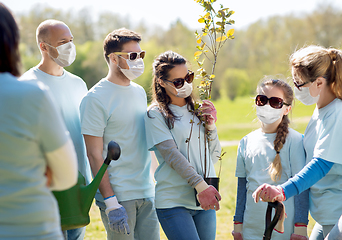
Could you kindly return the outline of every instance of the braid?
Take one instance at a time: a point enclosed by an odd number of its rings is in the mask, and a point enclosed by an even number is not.
[[[269,169],[269,173],[271,177],[272,180],[276,182],[276,181],[280,180],[282,173],[282,168],[281,161],[279,153],[286,141],[286,138],[288,134],[289,130],[288,131],[289,120],[287,115],[284,115],[280,124],[278,125],[276,133],[276,137],[274,141],[274,150],[276,151],[276,155],[275,158],[271,164]]]

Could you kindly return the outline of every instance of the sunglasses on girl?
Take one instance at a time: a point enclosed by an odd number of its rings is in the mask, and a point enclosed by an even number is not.
[[[173,84],[177,90],[178,89],[179,89],[183,87],[184,85],[185,80],[188,83],[192,83],[194,78],[194,72],[193,72],[189,70],[188,71],[187,75],[183,78],[176,78],[172,80],[171,81],[166,79],[162,79],[163,81],[167,81],[173,83]]]
[[[144,51],[140,51],[142,52],[127,52],[129,53],[125,52],[113,52],[114,54],[121,55],[128,55],[128,59],[131,61],[133,61],[139,58],[144,59],[145,55],[146,52]]]
[[[282,98],[274,97],[268,98],[267,96],[263,95],[257,95],[255,99],[255,104],[258,106],[263,106],[267,104],[268,101],[270,105],[273,108],[277,109],[281,109],[283,106],[284,105],[289,106],[290,104],[285,103]]]

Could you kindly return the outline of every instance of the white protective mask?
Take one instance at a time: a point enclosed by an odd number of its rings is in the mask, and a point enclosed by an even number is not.
[[[54,47],[46,43],[48,45],[56,49],[58,53],[59,54],[57,58],[55,58],[50,55],[57,64],[62,67],[66,67],[71,65],[74,61],[76,57],[76,48],[73,42],[70,42],[66,43],[57,47]]]
[[[144,63],[142,58],[137,58],[137,59],[133,61],[129,60],[122,57],[125,61],[126,60],[127,64],[129,67],[129,69],[124,69],[122,68],[118,65],[119,68],[124,75],[131,81],[137,78],[143,74],[144,70]]]
[[[275,122],[281,117],[282,113],[282,108],[278,109],[272,108],[268,103],[267,105],[261,106],[256,106],[256,113],[259,120],[265,124],[271,124]]]
[[[182,98],[187,98],[192,93],[193,87],[191,82],[190,84],[185,81],[183,87],[182,87],[179,89],[175,88],[173,84],[169,83],[166,83],[169,85],[174,88],[177,92],[177,95],[175,96]]]
[[[305,105],[311,105],[317,103],[318,99],[319,100],[320,95],[319,93],[316,97],[312,97],[310,93],[310,88],[313,84],[309,87],[302,87],[301,90],[299,90],[296,88],[294,88],[295,97]]]

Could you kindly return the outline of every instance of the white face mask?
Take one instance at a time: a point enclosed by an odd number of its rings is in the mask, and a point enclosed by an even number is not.
[[[66,43],[57,47],[54,47],[46,43],[48,45],[56,49],[58,53],[59,54],[57,58],[55,58],[50,55],[57,64],[62,67],[66,67],[71,65],[74,61],[76,57],[76,48],[73,42],[70,42]]]
[[[175,88],[173,84],[171,83],[167,83],[168,85],[172,87],[177,91],[177,95],[175,96],[182,98],[187,98],[192,93],[193,87],[191,82],[190,84],[185,81],[184,84],[184,86],[179,89]]]
[[[122,57],[125,61],[126,60],[127,64],[129,67],[129,69],[124,69],[122,68],[118,65],[119,68],[124,75],[131,81],[142,75],[144,71],[144,63],[142,58],[137,58],[137,59],[133,61],[129,60]],[[119,57],[121,57],[120,55]]]
[[[277,121],[282,115],[282,107],[281,109],[277,109],[273,108],[269,105],[265,105],[263,106],[256,106],[256,111],[258,119],[265,124],[271,124]]]
[[[313,84],[312,83],[310,87],[302,87],[301,90],[299,90],[296,88],[294,88],[294,92],[297,99],[303,103],[305,105],[311,105],[317,103],[318,99],[319,100],[320,95],[319,93],[316,97],[312,97],[310,93],[310,88]]]

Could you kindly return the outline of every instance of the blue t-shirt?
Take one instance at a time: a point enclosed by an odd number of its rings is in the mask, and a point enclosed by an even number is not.
[[[150,151],[154,151],[158,160],[159,165],[155,173],[155,178],[157,182],[156,187],[156,208],[161,208],[184,207],[197,210],[202,210],[202,207],[196,207],[195,195],[194,190],[179,174],[166,163],[155,145],[167,140],[174,140],[178,149],[186,158],[189,162],[200,175],[204,176],[204,158],[205,154],[204,135],[205,130],[202,124],[199,124],[199,119],[192,114],[188,109],[186,104],[182,107],[170,104],[169,107],[176,117],[177,115],[180,119],[175,121],[173,129],[169,130],[165,122],[164,117],[156,106],[149,110],[149,116],[145,114],[146,136],[147,146]],[[215,130],[210,142],[210,151],[207,151],[207,176],[212,177],[216,177],[216,175],[213,163],[217,162],[220,155],[221,149],[216,130]],[[192,129],[190,121],[194,121]],[[187,141],[191,133],[191,139]]]
[[[80,107],[81,117],[82,134],[99,137],[103,137],[103,159],[107,154],[107,145],[112,140],[118,143],[121,149],[121,153],[120,158],[116,161],[112,161],[107,169],[111,185],[119,201],[124,201],[137,199],[154,197],[154,183],[150,172],[151,158],[146,145],[146,140],[144,120],[144,116],[147,106],[147,101],[146,94],[143,88],[132,81],[129,86],[121,86],[111,82],[106,79],[102,79],[93,87],[83,99]],[[103,197],[98,190],[96,196],[96,200],[103,201]]]
[[[88,91],[85,82],[80,78],[64,70],[63,75],[61,76],[54,76],[46,73],[35,67],[33,67],[21,76],[19,79],[23,81],[41,81],[47,86],[48,86],[54,98],[58,108],[61,113],[74,145],[78,161],[78,169],[85,178],[87,185],[91,180],[91,174],[89,162],[86,153],[85,143],[81,132],[79,108],[81,101]]]
[[[307,156],[306,161],[307,163],[314,158],[318,158],[335,163],[327,174],[320,180],[310,188],[310,213],[315,220],[322,225],[326,225],[335,224],[342,214],[342,156],[342,126],[342,101],[336,98],[336,99],[326,106],[320,109],[316,108],[309,122],[304,134],[304,145]]]
[[[14,236],[18,239],[63,239],[60,228],[60,219],[56,200],[46,184],[45,172],[47,164],[45,154],[54,151],[64,145],[70,139],[64,124],[45,86],[40,83],[35,84],[19,81],[9,73],[0,73],[0,239],[9,239]]]
[[[261,184],[266,183],[273,185],[283,183],[293,176],[303,168],[305,164],[305,153],[303,145],[303,138],[301,134],[290,128],[285,143],[280,151],[280,155],[282,168],[282,172],[280,180],[276,182],[272,180],[268,172],[269,167],[276,155],[274,148],[274,141],[277,133],[265,133],[260,129],[255,130],[247,135],[240,141],[238,149],[236,171],[235,176],[241,178],[246,178],[247,182],[246,186],[247,190],[246,198],[246,203],[243,222],[243,233],[244,239],[260,239],[263,235],[265,227],[265,215],[267,207],[267,202],[261,202],[255,203],[252,194]],[[285,231],[282,235],[276,232],[272,233],[272,239],[289,239],[293,232],[295,208],[294,203],[294,198],[291,198],[284,202],[287,217],[284,222]]]

